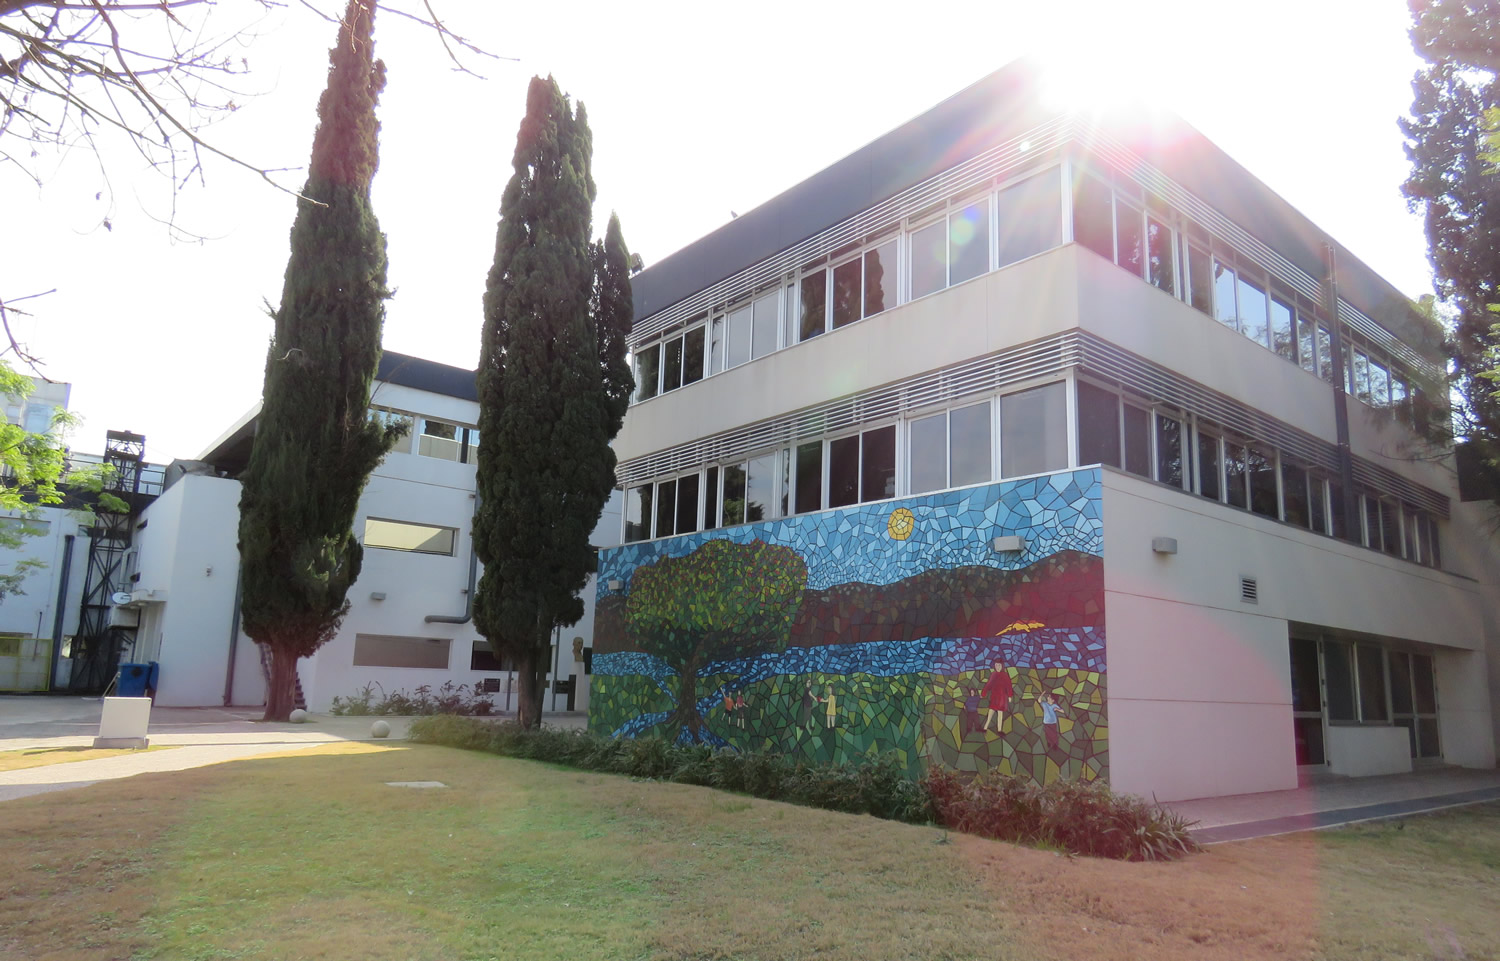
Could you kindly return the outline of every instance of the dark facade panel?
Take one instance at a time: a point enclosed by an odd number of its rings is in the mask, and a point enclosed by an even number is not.
[[[383,352],[375,380],[472,401],[477,401],[476,372],[387,350]]]

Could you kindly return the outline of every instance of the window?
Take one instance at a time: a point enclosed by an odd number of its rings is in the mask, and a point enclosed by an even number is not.
[[[1173,295],[1177,295],[1176,276],[1176,247],[1173,229],[1154,218],[1148,216],[1146,237],[1147,253],[1147,279],[1152,285]]]
[[[1305,370],[1316,375],[1318,371],[1318,355],[1315,345],[1316,341],[1315,324],[1299,311],[1297,318],[1298,342],[1298,354],[1301,366]]]
[[[402,453],[409,454],[412,450],[415,419],[413,414],[384,407],[372,406],[369,410],[370,420],[384,427],[401,427],[405,429],[405,434],[392,449],[393,453]]]
[[[1370,359],[1369,376],[1371,404],[1376,407],[1389,407],[1391,402],[1389,385],[1390,381],[1388,367],[1373,356]]]
[[[637,358],[637,399],[642,400],[683,387],[701,380],[705,373],[705,343],[707,335],[707,325],[701,324],[641,351]]]
[[[1237,281],[1237,292],[1238,296],[1237,317],[1241,332],[1248,338],[1264,346],[1270,347],[1269,335],[1268,304],[1267,294],[1263,287],[1241,275]]]
[[[1213,264],[1213,297],[1214,317],[1221,323],[1234,329],[1239,329],[1235,304],[1236,272],[1215,257]]]
[[[1296,363],[1298,342],[1295,335],[1294,308],[1279,297],[1272,296],[1270,304],[1270,334],[1272,350],[1289,362]]]
[[[947,270],[946,258],[947,248],[947,224],[944,219],[912,233],[910,238],[911,256],[909,286],[910,296],[914,300],[942,289],[946,286]]]
[[[478,430],[428,418],[418,420],[417,454],[460,463],[473,463],[475,459],[473,452],[478,450]]]
[[[1116,263],[1140,278],[1145,276],[1144,223],[1144,215],[1142,211],[1116,198],[1115,212],[1116,228]]]
[[[1358,399],[1363,403],[1369,406],[1372,402],[1370,380],[1369,357],[1361,350],[1356,349],[1353,353],[1353,391]]]
[[[650,539],[653,514],[653,485],[648,484],[626,490],[624,542],[628,543]]]
[[[1355,645],[1359,695],[1360,719],[1365,722],[1389,720],[1385,665],[1385,651],[1377,646],[1362,643]]]
[[[1061,198],[1061,181],[1059,168],[1054,168],[1001,189],[997,197],[997,266],[1003,267],[1057,246],[1062,243]]]
[[[1304,527],[1312,527],[1308,486],[1308,472],[1301,466],[1283,458],[1282,467],[1283,519],[1289,523]]]
[[[823,443],[819,441],[801,444],[792,450],[795,455],[794,496],[787,513],[798,514],[819,510],[823,506],[822,485]]]
[[[353,661],[354,666],[375,667],[447,669],[449,665],[450,639],[426,638],[363,634],[356,634]]]
[[[1115,258],[1112,201],[1112,191],[1108,185],[1095,177],[1080,172],[1075,177],[1073,197],[1073,237],[1076,242],[1113,262]]]
[[[1184,431],[1182,422],[1174,418],[1158,412],[1155,416],[1156,422],[1156,442],[1157,478],[1160,482],[1179,487],[1191,487],[1190,470],[1186,469],[1183,456],[1183,441]]]
[[[1010,477],[1061,470],[1068,466],[1067,408],[1065,386],[1060,382],[1000,397],[1001,459],[1001,477]]]
[[[45,434],[51,430],[54,413],[54,408],[40,405],[28,405],[25,414],[25,430],[30,433]]]
[[[1210,257],[1207,251],[1189,244],[1188,249],[1188,262],[1191,305],[1206,314],[1213,315],[1214,293],[1214,283]]]
[[[988,271],[990,262],[989,249],[989,203],[987,196],[949,215],[949,285],[953,285],[975,278]]]
[[[799,330],[799,341],[805,341],[826,331],[827,279],[826,270],[819,270],[814,273],[802,276],[801,285],[801,322]]]
[[[0,517],[0,528],[18,535],[30,537],[44,535],[50,532],[51,526],[51,521],[46,519],[25,517]]]
[[[1328,328],[1320,325],[1317,329],[1317,340],[1318,374],[1324,381],[1330,384],[1336,384],[1336,370],[1339,365],[1333,355],[1332,342],[1332,336]]]
[[[660,364],[661,344],[655,344],[638,352],[636,358],[637,399],[642,401],[655,397],[658,392],[660,377]]]
[[[1200,430],[1197,434],[1199,477],[1198,491],[1203,497],[1217,501],[1222,498],[1220,437],[1205,433]]]
[[[470,665],[470,670],[484,672],[509,672],[514,670],[514,663],[509,656],[497,656],[492,650],[488,642],[481,640],[472,641]]]
[[[1244,445],[1231,441],[1226,438],[1224,442],[1224,474],[1225,500],[1229,505],[1243,509],[1249,509],[1249,478],[1250,470],[1249,453]]]
[[[365,547],[452,556],[455,551],[457,532],[455,528],[376,518],[366,518],[363,543]]]
[[[1077,385],[1077,401],[1079,464],[1105,464],[1116,467],[1121,466],[1120,452],[1119,397],[1113,393],[1080,380]]]
[[[1141,408],[1126,403],[1123,407],[1124,469],[1131,473],[1148,478],[1152,477],[1151,436],[1151,413]]]
[[[1275,454],[1252,446],[1247,448],[1247,466],[1250,489],[1250,508],[1252,512],[1269,518],[1280,519],[1278,500],[1277,465]]]
[[[1357,720],[1353,668],[1353,656],[1352,645],[1343,642],[1325,641],[1323,647],[1325,691],[1328,716],[1330,721],[1345,721],[1352,722]]]
[[[908,434],[908,492],[917,494],[949,487],[961,487],[991,481],[992,475],[991,404],[987,401],[911,421]]]

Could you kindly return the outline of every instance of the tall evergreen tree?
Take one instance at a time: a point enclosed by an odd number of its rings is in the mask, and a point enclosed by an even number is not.
[[[475,601],[475,624],[495,652],[513,658],[519,678],[518,718],[525,727],[539,723],[548,652],[554,629],[577,622],[584,611],[578,594],[598,565],[590,537],[614,483],[615,458],[609,444],[621,423],[633,384],[624,357],[624,338],[631,317],[628,253],[614,217],[603,244],[592,244],[591,137],[582,103],[575,112],[553,79],[532,79],[513,159],[514,173],[503,194],[495,257],[484,296],[484,326],[478,382],[480,404],[479,499],[474,521],[474,548],[485,565]]]
[[[250,462],[243,476],[239,537],[243,584],[243,623],[246,633],[271,651],[271,680],[265,718],[284,721],[293,707],[296,660],[311,654],[334,635],[348,607],[346,592],[359,574],[363,552],[351,529],[365,480],[404,430],[372,422],[368,412],[371,384],[379,362],[387,272],[386,242],[370,204],[370,187],[377,165],[376,103],[385,81],[385,65],[373,58],[373,0],[350,0],[330,57],[329,81],[320,101],[309,174],[291,233],[291,252],[267,361],[262,408]]]
[[[1490,159],[1492,124],[1487,121],[1500,106],[1500,0],[1408,0],[1414,23],[1409,34],[1416,52],[1426,63],[1413,80],[1412,117],[1400,121],[1413,170],[1403,189],[1412,207],[1423,213],[1438,295],[1454,315],[1449,340],[1454,386],[1459,398],[1456,429],[1493,468],[1500,463],[1500,400],[1484,373],[1494,366],[1500,338],[1492,308],[1500,302],[1500,176]]]

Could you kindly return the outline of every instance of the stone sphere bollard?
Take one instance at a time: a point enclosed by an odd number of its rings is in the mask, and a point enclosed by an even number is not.
[[[302,709],[294,709],[289,715],[289,721],[292,723],[307,723],[309,720],[309,713]]]
[[[390,736],[390,727],[388,723],[383,720],[376,720],[371,727],[371,735],[375,738],[385,738]]]

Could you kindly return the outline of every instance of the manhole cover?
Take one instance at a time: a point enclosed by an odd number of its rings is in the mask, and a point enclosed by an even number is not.
[[[442,788],[446,786],[444,782],[436,781],[395,781],[393,782],[385,782],[387,786],[424,789],[429,788]]]

